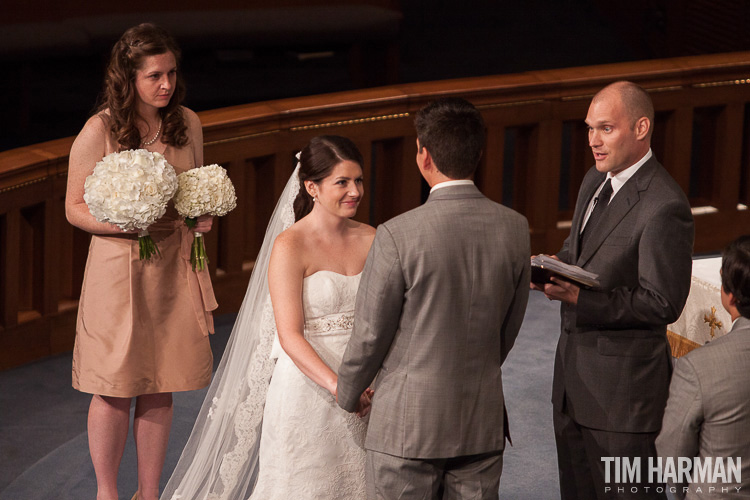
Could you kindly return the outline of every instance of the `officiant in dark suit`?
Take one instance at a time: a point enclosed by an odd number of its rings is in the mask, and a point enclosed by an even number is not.
[[[689,204],[682,190],[655,158],[650,148],[654,117],[652,100],[642,88],[630,82],[615,82],[594,95],[586,118],[595,164],[584,177],[578,196],[570,233],[556,257],[599,275],[600,288],[587,290],[562,281],[543,286],[548,298],[561,301],[561,333],[555,359],[552,401],[562,499],[643,498],[667,498],[643,473],[639,484],[605,484],[605,457],[639,457],[644,471],[655,452],[654,441],[659,431],[668,393],[671,370],[670,352],[665,327],[677,319],[683,308],[690,288],[694,226]]]

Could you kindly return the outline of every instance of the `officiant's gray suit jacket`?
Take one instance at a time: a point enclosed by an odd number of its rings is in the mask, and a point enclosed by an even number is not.
[[[565,413],[580,425],[595,429],[618,432],[657,432],[660,427],[668,392],[671,369],[670,349],[666,337],[666,326],[679,318],[690,288],[694,231],[693,219],[685,193],[653,156],[622,187],[612,199],[583,252],[579,247],[579,234],[585,211],[595,191],[605,181],[605,174],[591,168],[582,181],[572,222],[571,233],[557,256],[562,260],[598,274],[601,284],[600,290],[580,290],[577,306],[562,303],[561,308],[561,332],[555,359],[552,401],[555,409]]]
[[[741,487],[740,495],[749,495],[750,487],[750,376],[750,320],[741,316],[728,334],[692,351],[677,361],[671,383],[669,397],[661,431],[656,441],[657,453],[662,457],[674,457],[674,463],[678,464],[677,457],[731,457],[735,460],[741,456],[741,484],[692,484],[686,498],[690,499],[709,498],[720,498],[715,494],[709,494],[709,487],[729,487],[730,493],[736,493],[734,486]],[[682,490],[678,488],[677,498],[685,498]],[[696,492],[700,486],[703,494]]]
[[[523,319],[529,292],[529,228],[525,217],[484,197],[474,185],[459,185],[434,190],[424,205],[380,225],[365,265],[356,302],[354,329],[339,370],[338,397],[340,406],[352,412],[361,393],[377,378],[365,448],[403,458],[450,458],[504,449],[504,404],[501,367],[516,338]]]

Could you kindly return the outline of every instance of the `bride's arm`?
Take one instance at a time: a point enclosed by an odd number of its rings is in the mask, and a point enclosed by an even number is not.
[[[302,290],[305,268],[302,262],[300,250],[288,230],[277,237],[270,258],[268,273],[268,282],[280,344],[298,368],[309,378],[335,396],[337,385],[337,374],[326,365],[304,337],[304,317],[302,301]]]

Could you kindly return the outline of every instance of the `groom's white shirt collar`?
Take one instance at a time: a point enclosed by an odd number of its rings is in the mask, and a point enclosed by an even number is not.
[[[437,184],[432,187],[430,193],[442,188],[461,185],[474,185],[473,180],[469,179],[463,179],[461,180],[453,180],[442,182]]]

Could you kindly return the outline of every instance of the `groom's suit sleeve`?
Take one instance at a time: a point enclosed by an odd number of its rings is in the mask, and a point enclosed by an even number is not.
[[[353,332],[345,352],[339,369],[337,391],[339,405],[344,409],[351,412],[355,410],[360,395],[372,382],[389,350],[399,326],[406,284],[398,251],[391,232],[382,224],[378,228],[363,271],[356,300]]]

